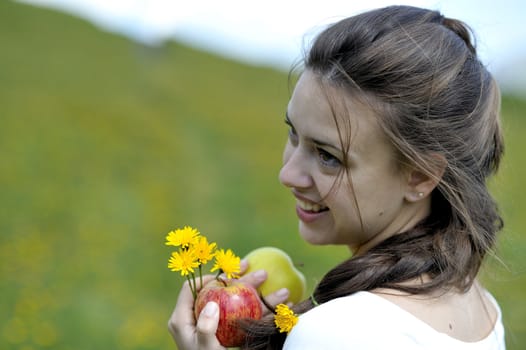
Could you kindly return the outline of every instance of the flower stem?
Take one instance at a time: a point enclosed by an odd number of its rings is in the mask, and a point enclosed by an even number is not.
[[[202,289],[203,286],[202,271],[202,264],[199,264],[199,269],[200,285]]]
[[[197,295],[197,288],[196,284],[195,273],[192,273],[193,286],[194,292],[194,300],[196,299]]]
[[[227,286],[227,282],[222,278],[221,279],[221,274],[224,272],[221,270],[219,270],[216,276],[216,280],[222,283],[225,287]]]
[[[190,275],[186,275],[190,288],[191,289],[194,300],[194,302],[197,296],[195,288],[192,284],[192,280],[190,279]],[[195,281],[195,278],[194,279]]]

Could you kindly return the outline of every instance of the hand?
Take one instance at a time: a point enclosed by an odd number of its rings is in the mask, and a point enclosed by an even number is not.
[[[226,349],[220,345],[215,335],[219,321],[219,312],[218,305],[213,302],[209,302],[205,307],[199,316],[196,323],[193,310],[193,296],[187,281],[185,282],[180,291],[176,306],[168,322],[168,328],[175,342],[180,350],[213,350]],[[256,288],[266,280],[267,276],[265,270],[259,270],[241,277],[240,280],[250,284]],[[268,304],[275,305],[286,301],[289,295],[288,289],[283,289],[269,295],[265,299]],[[203,277],[203,285],[209,282],[216,277],[211,275],[207,275]],[[249,265],[246,261],[241,261],[241,273],[244,273]],[[264,313],[271,312],[262,303]],[[197,280],[198,286],[198,290],[202,287]]]

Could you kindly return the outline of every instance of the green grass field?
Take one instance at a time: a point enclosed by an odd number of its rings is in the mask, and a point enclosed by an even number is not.
[[[324,272],[347,255],[347,250],[337,247],[311,247],[298,238],[292,198],[277,180],[286,133],[283,117],[290,92],[286,73],[262,67],[243,65],[173,43],[157,48],[145,47],[120,37],[101,32],[88,23],[58,13],[11,2],[0,2],[0,263],[0,349],[46,349],[174,349],[165,325],[174,305],[182,278],[165,267],[171,250],[163,244],[166,232],[179,226],[193,225],[221,246],[231,248],[240,256],[261,245],[278,245],[290,253],[295,261],[302,264],[311,289]],[[526,125],[526,101],[506,96],[503,102],[503,122],[507,139],[507,153],[501,173],[491,184],[507,223],[499,244],[498,255],[505,265],[494,259],[489,260],[482,279],[502,305],[510,350],[521,350],[526,344],[526,264],[522,256],[525,250],[526,194],[521,182],[526,176],[524,157]]]

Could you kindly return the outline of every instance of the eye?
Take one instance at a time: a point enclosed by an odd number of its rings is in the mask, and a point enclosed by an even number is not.
[[[285,120],[285,123],[288,127],[288,136],[291,143],[291,144],[296,145],[297,145],[298,141],[298,136],[295,129],[294,128],[288,120]]]
[[[341,161],[336,157],[330,153],[321,148],[317,148],[318,155],[320,163],[324,166],[327,167],[334,168],[338,167],[342,165]]]

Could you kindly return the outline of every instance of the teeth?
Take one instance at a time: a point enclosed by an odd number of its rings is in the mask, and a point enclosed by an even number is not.
[[[298,199],[297,202],[299,207],[304,210],[307,211],[315,212],[319,212],[327,209],[327,207],[312,203],[305,202]]]

